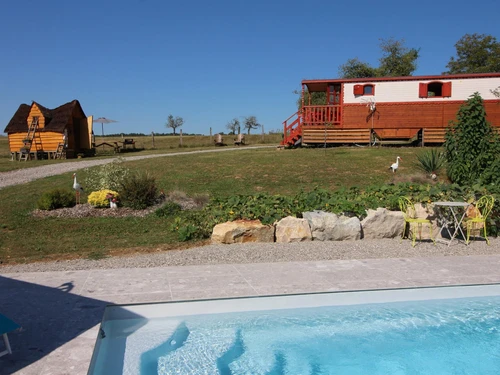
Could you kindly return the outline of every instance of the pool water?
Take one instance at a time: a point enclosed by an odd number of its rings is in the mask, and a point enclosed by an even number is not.
[[[140,318],[108,320],[102,323],[103,334],[92,374],[171,374],[258,375],[327,374],[346,375],[369,374],[373,375],[406,374],[432,375],[463,374],[500,374],[500,296],[483,297],[328,306],[190,315],[148,319]]]

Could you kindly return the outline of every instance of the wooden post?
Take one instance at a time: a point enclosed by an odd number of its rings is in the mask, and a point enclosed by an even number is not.
[[[421,147],[424,147],[425,137],[425,129],[422,129],[422,138]]]
[[[154,132],[150,133],[152,134],[152,148],[155,149],[155,136]]]
[[[264,129],[264,125],[261,125],[262,129],[262,143],[264,143],[264,137],[265,133]]]
[[[213,142],[212,133],[212,127],[210,127],[210,144],[214,143]]]
[[[180,136],[180,140],[179,138],[180,143],[180,147],[184,146],[183,145],[182,129],[181,128],[179,132]]]
[[[124,133],[121,133],[122,142],[124,139]]]

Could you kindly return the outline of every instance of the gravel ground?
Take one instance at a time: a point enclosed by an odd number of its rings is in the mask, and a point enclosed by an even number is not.
[[[467,246],[461,243],[454,243],[449,247],[441,243],[434,244],[420,241],[413,249],[409,240],[390,239],[350,241],[317,241],[287,244],[281,243],[254,243],[223,245],[212,245],[182,250],[174,250],[131,256],[112,257],[99,260],[66,260],[44,263],[34,263],[11,266],[0,266],[0,273],[80,270],[122,268],[140,268],[216,264],[232,264],[328,260],[351,259],[432,257],[449,256],[486,255],[496,254],[500,256],[500,238],[492,238],[488,247],[484,241],[478,240]]]
[[[25,183],[42,178],[75,171],[86,168],[106,164],[118,159],[113,157],[108,159],[98,159],[94,160],[88,159],[82,159],[81,161],[69,162],[55,164],[16,170],[5,172],[0,172],[0,189],[6,187]],[[129,161],[152,158],[175,156],[182,155],[188,153],[207,153],[220,152],[266,148],[273,148],[277,146],[244,146],[246,147],[231,148],[233,147],[184,152],[180,152],[164,154],[157,154],[137,156],[122,157],[124,160]]]

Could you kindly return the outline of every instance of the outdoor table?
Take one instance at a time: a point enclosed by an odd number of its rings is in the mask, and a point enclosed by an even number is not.
[[[441,207],[448,207],[451,213],[453,218],[453,222],[449,222],[444,217],[443,224],[439,231],[440,235],[445,227],[447,231],[450,236],[449,240],[442,238],[436,238],[437,241],[441,241],[448,244],[449,247],[453,241],[456,237],[459,232],[461,233],[463,239],[466,238],[461,228],[461,224],[465,216],[467,211],[466,209],[469,205],[469,203],[463,202],[453,202],[440,201],[436,202],[433,202],[433,205]],[[456,208],[463,208],[463,213],[460,218],[456,214],[460,214],[455,211]],[[455,224],[455,229],[452,235],[449,228],[449,224]]]

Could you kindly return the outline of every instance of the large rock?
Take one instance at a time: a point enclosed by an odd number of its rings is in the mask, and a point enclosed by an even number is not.
[[[368,239],[393,238],[401,235],[404,223],[404,217],[402,211],[391,211],[384,208],[377,208],[376,210],[368,209],[366,218],[361,223],[363,234],[363,238]]]
[[[258,220],[235,220],[237,221],[228,222],[216,225],[213,229],[212,237],[211,238],[213,243],[222,243],[226,244],[252,242],[274,242],[274,227],[269,225],[264,225]]]
[[[361,237],[361,223],[357,217],[338,216],[335,214],[322,211],[313,211],[311,212],[304,212],[303,216],[308,222],[311,229],[313,240],[327,241],[328,240],[336,241],[345,240],[359,240]]]
[[[276,224],[276,242],[288,243],[293,242],[312,241],[312,235],[310,227],[308,222],[306,219],[302,219],[289,216],[282,219]]]

